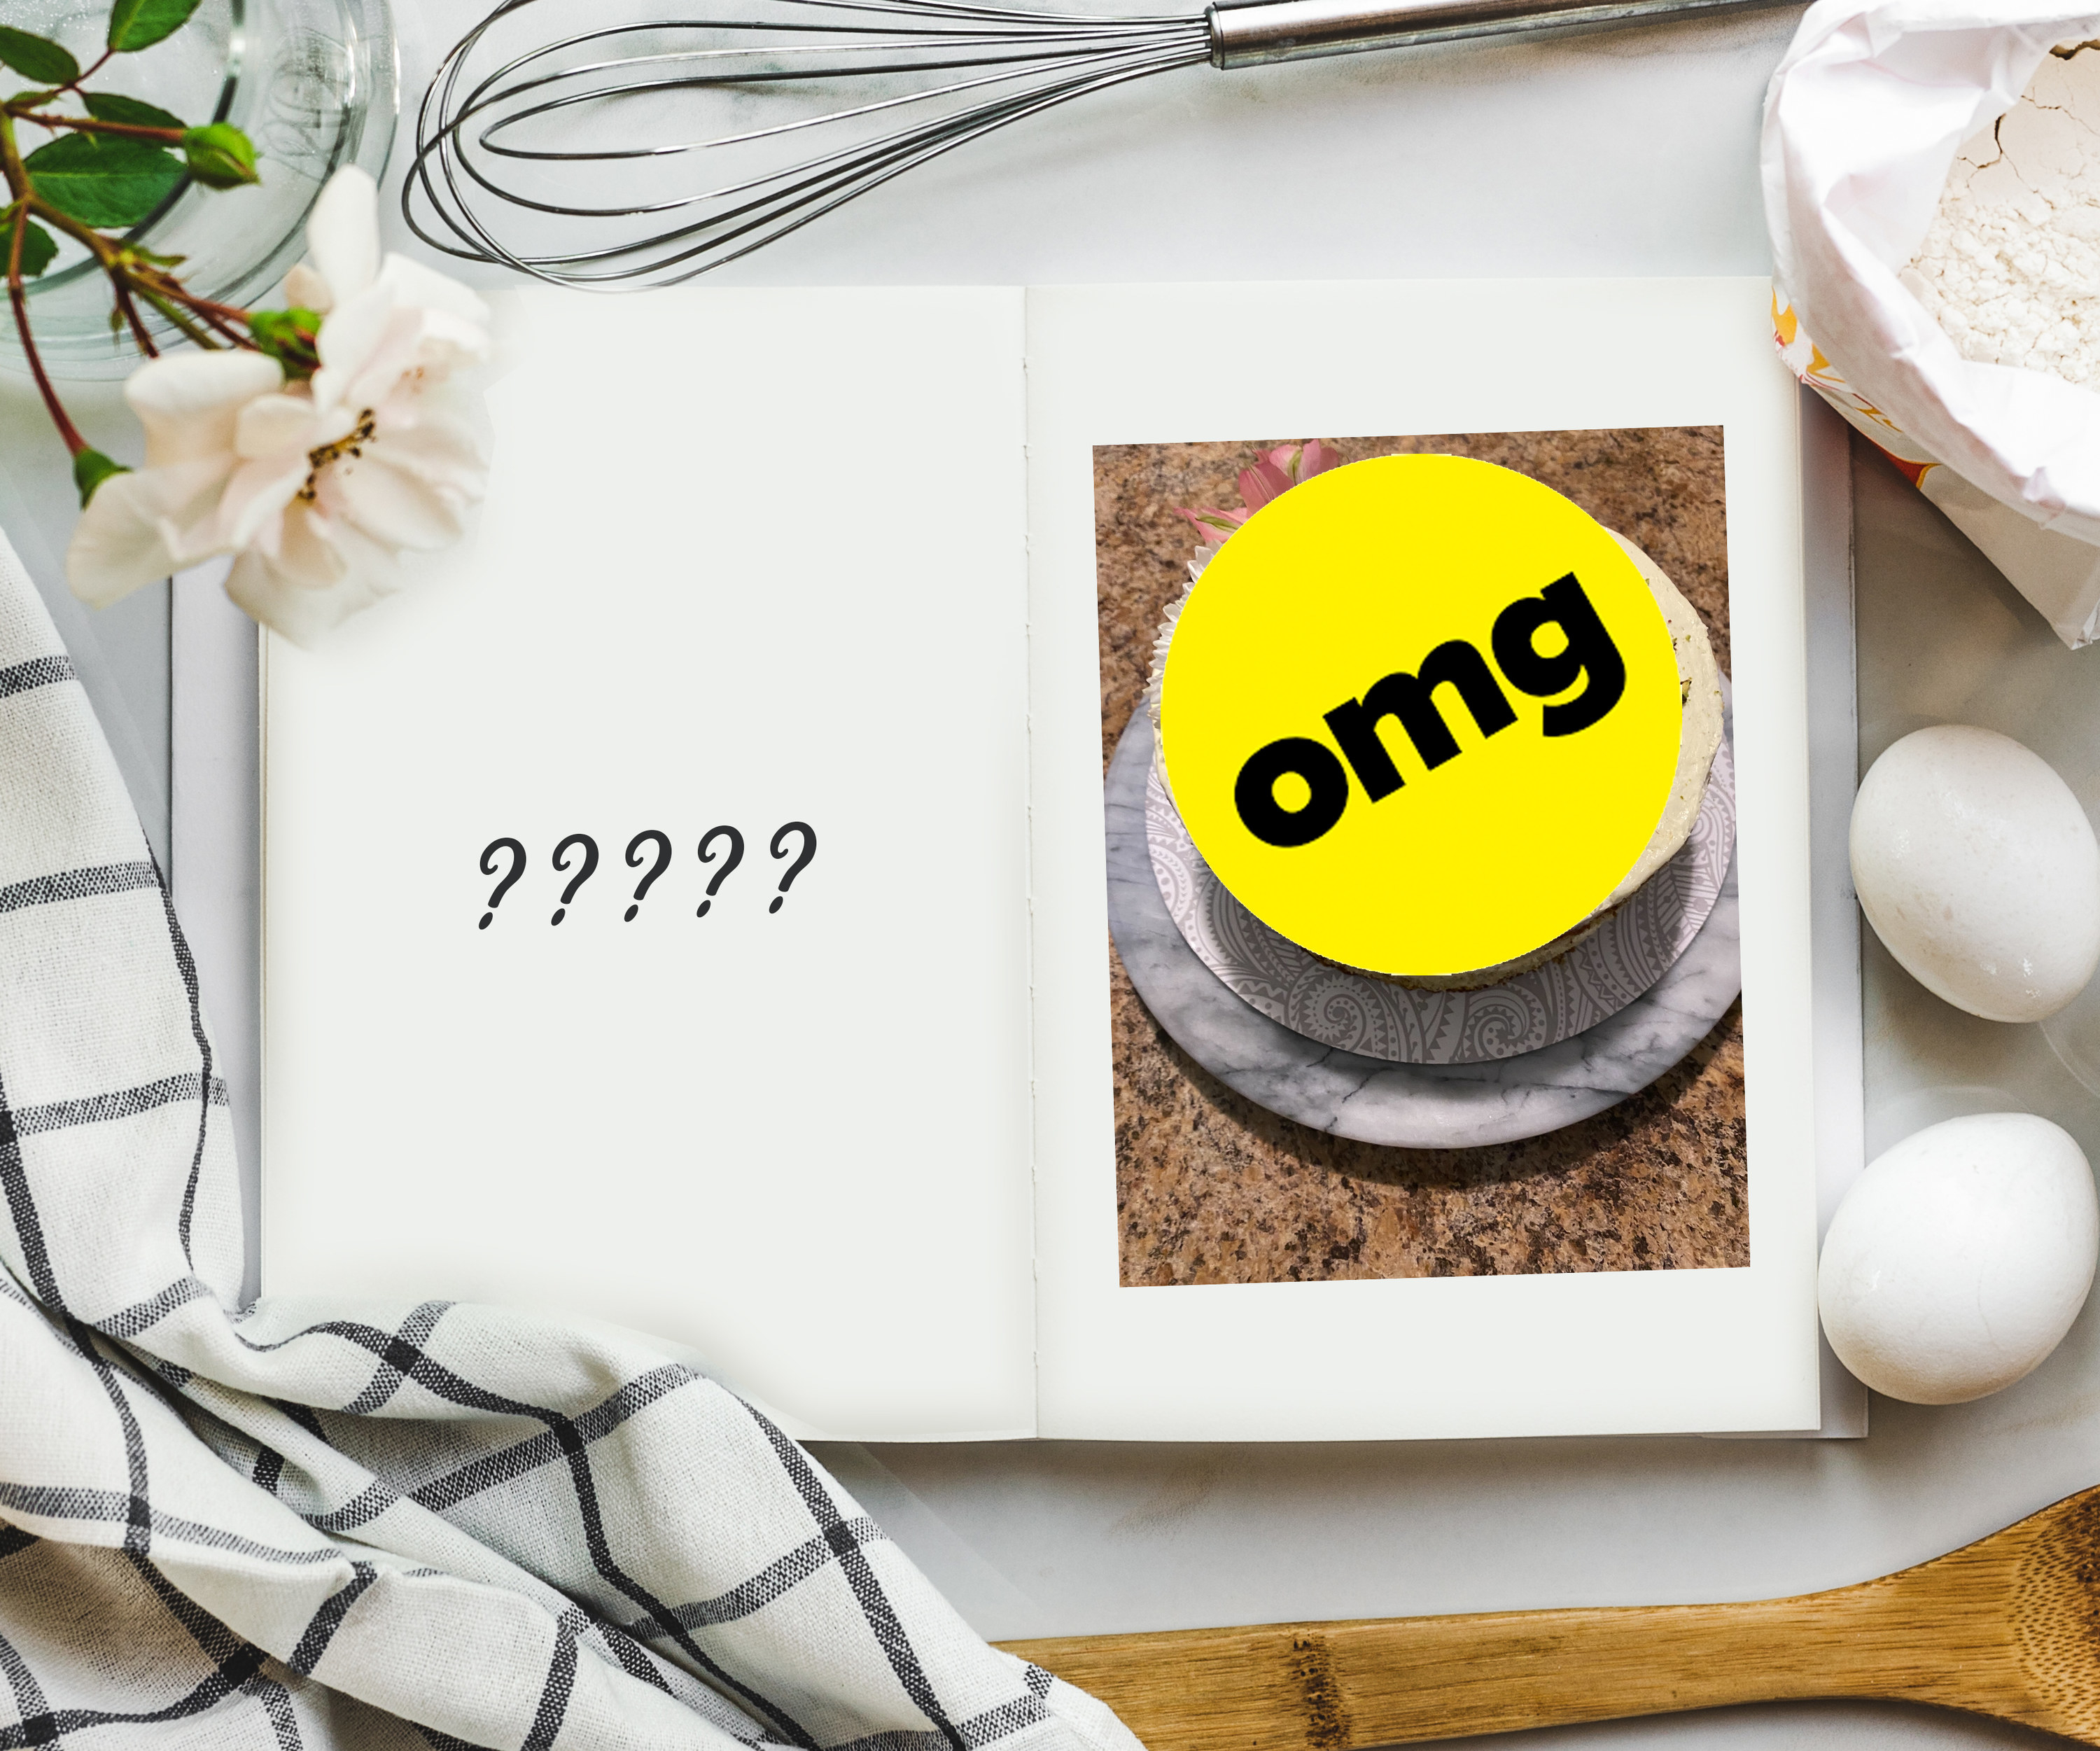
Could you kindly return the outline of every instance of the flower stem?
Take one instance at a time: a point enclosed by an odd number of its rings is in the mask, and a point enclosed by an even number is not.
[[[77,92],[81,85],[96,73],[112,59],[117,51],[112,48],[105,50],[102,55],[77,74],[74,79],[53,90],[51,95],[54,96],[62,95],[69,91]]]
[[[118,123],[32,111],[9,111],[15,119],[32,123],[52,132],[64,130],[146,139],[179,146],[183,138],[183,130]]]
[[[113,298],[117,308],[128,325],[139,349],[148,357],[158,357],[158,351],[137,310],[126,281],[121,277],[112,277]]]
[[[118,263],[120,251],[99,233],[36,196],[33,192],[26,195],[26,204],[40,219],[76,240],[89,249],[105,271],[110,271]],[[6,118],[0,116],[0,127],[6,126]]]
[[[0,111],[0,171],[13,198],[11,231],[8,248],[7,281],[12,313],[25,358],[46,408],[68,452],[77,456],[87,447],[52,386],[33,340],[20,269],[30,203],[30,182],[23,165],[10,115]]]
[[[201,315],[214,316],[247,325],[249,317],[249,310],[208,298],[191,291],[170,276],[163,276],[167,290]]]
[[[142,280],[135,283],[139,294],[167,319],[194,344],[205,350],[226,350],[225,346],[198,325],[171,301],[160,289]]]
[[[209,308],[193,302],[190,307],[206,325],[226,339],[230,346],[258,351],[246,337],[236,332]]]
[[[11,117],[3,108],[0,108],[0,176],[3,176],[10,195],[16,203],[26,201],[30,192],[29,180],[15,136]]]
[[[26,203],[18,201],[15,205],[8,254],[7,285],[13,315],[25,357],[46,409],[70,455],[77,456],[88,447],[59,399],[46,371],[33,339],[21,272],[21,259],[28,221]]]
[[[135,284],[141,293],[175,320],[169,303],[178,303],[223,337],[228,345],[255,350],[253,341],[232,327],[229,321],[247,324],[248,311],[195,294],[172,276],[153,271],[141,272],[126,265],[112,270],[112,276],[121,270]],[[192,327],[185,323],[184,333],[192,333]]]
[[[223,337],[227,346],[259,351],[252,339],[230,324],[236,322],[246,325],[248,311],[195,294],[171,276],[157,275],[152,277],[135,274],[131,276],[143,294],[152,298],[157,292],[161,298],[183,305],[198,320]],[[185,324],[184,333],[192,333],[191,328]]]
[[[107,238],[32,195],[29,203],[38,217],[84,245],[95,258],[120,294],[128,286],[170,321],[192,342],[210,350],[225,346],[253,347],[253,342],[228,326],[228,320],[245,324],[248,311],[192,293],[172,276],[152,269],[143,271]],[[185,305],[225,339],[214,341],[205,329],[175,307]],[[9,118],[0,111],[0,129],[7,128]]]

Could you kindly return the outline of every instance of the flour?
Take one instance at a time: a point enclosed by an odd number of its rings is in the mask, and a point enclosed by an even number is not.
[[[2046,57],[2025,94],[1997,124],[1969,141],[1955,160],[1933,223],[1901,279],[1969,360],[2049,372],[2069,382],[2100,388],[2100,46]]]

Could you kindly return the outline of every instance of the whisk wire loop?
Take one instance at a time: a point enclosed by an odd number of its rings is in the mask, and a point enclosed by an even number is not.
[[[973,112],[977,120],[967,132],[935,121],[889,136],[876,151],[842,148],[798,166],[808,174],[792,183],[779,183],[743,205],[713,212],[704,223],[679,227],[564,259],[564,282],[579,285],[609,284],[646,271],[652,284],[673,284],[732,260],[810,222],[862,193],[979,135],[1070,99],[1156,71],[1149,64],[1095,71],[1047,89],[1017,93]],[[583,267],[650,251],[661,251],[635,267],[605,274],[581,272]],[[725,196],[749,192],[749,184],[717,192]],[[701,240],[683,249],[671,247],[694,238]]]
[[[724,49],[687,51],[653,60],[711,63],[705,73],[669,78],[635,81],[622,87],[623,96],[849,74],[870,77],[978,65],[1036,62],[1039,51],[1033,47],[1012,47],[1008,38],[956,37],[956,47],[998,48],[1001,52],[972,55],[968,60],[911,58],[915,45],[903,39],[880,40],[852,46],[853,60],[827,64],[785,62],[783,57],[825,53],[825,45],[792,46],[768,50]],[[572,92],[507,112],[475,135],[476,144],[496,157],[547,162],[604,161],[664,156],[751,141],[862,117],[907,104],[950,96],[999,78],[1022,76],[1012,72],[977,81],[959,81],[764,128],[702,139],[591,150],[524,147],[505,143],[502,136],[558,110],[602,100],[602,89]],[[1127,36],[1096,33],[1065,37],[1074,55],[1127,56],[1139,49],[1185,43],[1185,20],[1181,33],[1133,41]],[[602,215],[640,210],[579,208],[574,211]],[[752,62],[748,71],[712,64]],[[872,60],[880,54],[905,58]]]
[[[757,176],[644,205],[619,207],[553,207],[512,192],[505,197],[518,206],[570,216],[638,218],[730,199],[770,186],[784,193],[784,178],[854,162],[871,169],[895,155],[888,150],[877,153],[851,146],[842,146]],[[772,127],[683,146],[654,148],[662,152],[739,145],[802,129],[818,127],[929,99],[937,99],[1026,77],[1022,71],[1006,70],[933,89],[877,100],[860,108],[775,125]],[[1152,70],[1149,57],[1135,56],[1127,51],[1098,59],[1105,64],[1074,71],[1074,80],[1083,90],[1093,90],[1096,74],[1118,72],[1142,62],[1146,71]],[[611,246],[575,258],[578,260],[604,259],[689,235],[699,227],[689,227],[631,243]],[[892,136],[883,145],[908,152],[938,136],[942,125],[936,121]],[[480,181],[481,174],[470,161],[463,166],[470,176]],[[739,216],[747,208],[714,215],[718,219]]]
[[[962,143],[1075,98],[1209,58],[1211,33],[1202,14],[1109,15],[923,0],[748,0],[735,15],[597,24],[483,64],[496,29],[538,0],[507,0],[456,46],[429,87],[417,118],[417,152],[403,196],[404,214],[418,236],[449,255],[499,262],[548,282],[611,289],[676,284],[750,253]],[[665,186],[651,171],[695,153],[724,169],[699,186]],[[839,108],[821,108],[810,95],[849,81],[854,96]],[[625,165],[631,174],[617,201],[605,201],[606,166]],[[626,235],[592,236],[607,226],[640,224]],[[692,127],[696,105],[707,112],[708,132]]]

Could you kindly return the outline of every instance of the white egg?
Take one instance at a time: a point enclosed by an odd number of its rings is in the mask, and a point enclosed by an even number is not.
[[[1824,1329],[1838,1359],[1869,1387],[1890,1397],[1921,1404],[1960,1403],[2000,1390],[2027,1374],[2055,1348],[2085,1303],[2100,1252],[2100,1206],[2088,1162],[2076,1142],[2058,1126],[2031,1114],[1996,1113],[1951,1119],[1914,1133],[1877,1158],[1844,1197],[1822,1247],[1818,1294]]]
[[[1876,761],[1860,786],[1851,820],[1851,862],[1859,902],[1877,934],[1908,973],[1945,1001],[1986,1019],[2010,1022],[2037,1021],[2069,1004],[2100,967],[2100,844],[2073,793],[2047,762],[2013,739],[1974,726],[1943,724],[1900,739]]]

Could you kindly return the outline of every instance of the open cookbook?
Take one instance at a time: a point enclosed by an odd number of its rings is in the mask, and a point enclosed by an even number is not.
[[[501,1300],[643,1330],[687,1347],[797,1436],[857,1439],[1302,1440],[1815,1429],[1822,1416],[1815,1290],[1819,1205],[1859,1167],[1858,967],[1842,847],[1849,763],[1833,814],[1810,786],[1818,721],[1851,735],[1850,646],[1811,684],[1811,628],[1850,600],[1804,474],[1801,398],[1771,346],[1762,280],[1020,288],[709,289],[609,300],[545,291],[501,295],[514,360],[491,390],[493,474],[475,531],[429,578],[309,651],[267,639],[263,676],[262,1286],[268,1291]],[[1118,785],[1145,786],[1144,692],[1154,634],[1205,545],[1190,518],[1258,460],[1317,438],[1342,458],[1458,452],[1535,476],[1646,550],[1702,615],[1727,686],[1732,839],[1701,840],[1735,947],[1699,1012],[1664,977],[1605,1034],[1560,1035],[1550,1087],[1508,1054],[1443,1065],[1457,1121],[1328,1038],[1331,1003],[1274,1068],[1235,1056],[1233,1021],[1291,1001],[1232,983],[1209,948],[1167,999],[1112,902]],[[1676,1027],[1683,1034],[1621,1101],[1608,1078]],[[1134,893],[1163,921],[1174,897],[1149,884],[1140,845]]]

